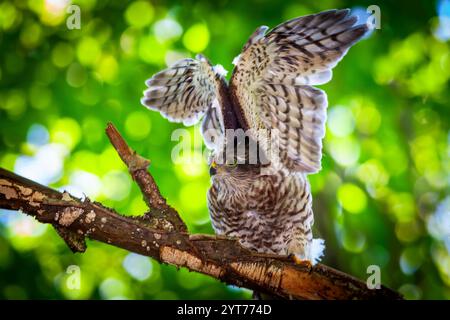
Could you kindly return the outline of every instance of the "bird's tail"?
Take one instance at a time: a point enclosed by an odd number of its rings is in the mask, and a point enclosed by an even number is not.
[[[317,238],[319,239],[313,239],[312,242],[310,250],[311,262],[312,265],[314,265],[319,262],[324,254],[325,247],[325,243],[323,239]]]

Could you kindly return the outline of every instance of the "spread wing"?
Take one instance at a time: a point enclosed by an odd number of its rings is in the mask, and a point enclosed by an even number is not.
[[[205,144],[209,149],[214,150],[220,150],[223,142],[224,134],[224,126],[222,114],[219,104],[217,99],[215,99],[211,107],[207,111],[203,118],[201,129],[202,136],[204,137]]]
[[[196,124],[203,116],[202,131],[205,139],[205,143],[210,149],[214,149],[215,145],[210,138],[211,132],[217,135],[221,135],[223,126],[221,118],[220,107],[218,104],[218,96],[219,88],[222,84],[218,74],[214,70],[210,63],[205,57],[198,55],[196,59],[184,59],[177,62],[170,67],[156,74],[145,82],[148,87],[144,92],[144,95],[140,102],[147,108],[158,111],[166,118],[173,122],[180,122],[188,126]],[[210,134],[206,137],[208,131]]]
[[[349,9],[344,10],[332,10],[301,17],[285,22],[266,34],[267,27],[260,27],[249,39],[237,61],[230,84],[231,97],[234,103],[240,109],[239,120],[246,129],[272,129],[271,134],[277,136],[280,150],[280,160],[288,169],[306,172],[317,172],[321,167],[321,158],[322,140],[325,130],[327,99],[323,91],[312,86],[327,83],[331,78],[332,74],[331,70],[342,58],[351,46],[367,32],[367,25],[355,25],[357,18],[349,14]]]

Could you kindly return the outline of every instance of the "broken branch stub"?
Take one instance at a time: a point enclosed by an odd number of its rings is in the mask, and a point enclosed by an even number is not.
[[[184,222],[179,215],[177,211],[167,204],[166,200],[161,194],[157,185],[152,175],[148,172],[148,168],[150,161],[142,157],[130,148],[118,131],[111,123],[107,124],[106,133],[111,143],[116,150],[120,157],[127,167],[133,179],[138,185],[143,195],[144,200],[151,211],[141,218],[146,223],[155,228],[163,228],[169,231],[174,230],[182,232],[187,232],[187,228]]]

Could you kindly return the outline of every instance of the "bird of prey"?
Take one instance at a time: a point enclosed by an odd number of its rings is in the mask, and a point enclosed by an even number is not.
[[[201,130],[206,144],[212,151],[210,163],[211,187],[207,193],[208,205],[213,226],[217,234],[237,238],[243,246],[262,253],[286,255],[315,264],[324,250],[323,239],[313,239],[312,233],[313,217],[311,193],[307,175],[319,171],[321,167],[322,144],[325,128],[327,101],[325,92],[315,87],[330,81],[333,69],[352,45],[364,36],[369,28],[364,24],[357,25],[357,18],[346,9],[326,11],[296,18],[283,23],[268,32],[268,27],[263,26],[256,29],[233,62],[235,66],[229,82],[225,79],[223,67],[219,65],[213,66],[203,55],[197,55],[196,59],[185,59],[158,73],[146,81],[147,88],[141,101],[144,106],[158,111],[170,121],[193,125],[202,120]],[[267,130],[272,138],[277,137],[277,170],[262,170],[275,161],[267,151],[268,143],[257,134],[257,130]],[[245,143],[226,138],[228,130],[240,130],[250,133]],[[251,154],[248,141],[255,141],[265,148],[256,161],[249,161]],[[233,151],[231,160],[221,161],[228,146],[236,147],[244,145],[244,155],[240,157]]]

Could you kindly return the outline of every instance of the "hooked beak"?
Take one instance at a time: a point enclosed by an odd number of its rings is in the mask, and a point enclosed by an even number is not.
[[[217,165],[215,161],[212,161],[211,165],[210,166],[209,172],[210,176],[212,176],[216,174],[217,172]]]

